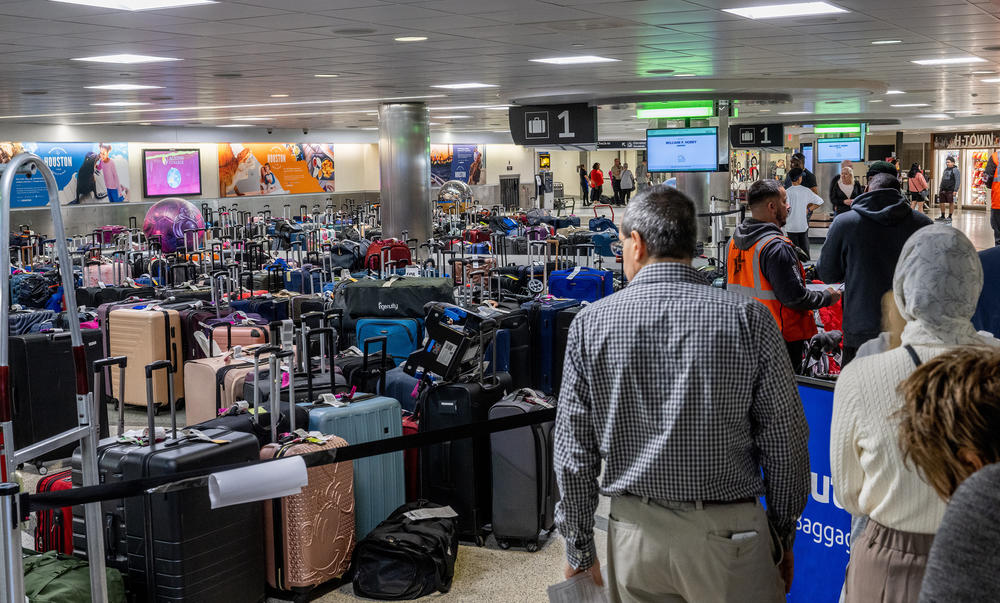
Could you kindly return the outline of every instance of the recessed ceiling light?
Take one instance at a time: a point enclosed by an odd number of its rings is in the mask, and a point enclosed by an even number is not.
[[[338,77],[338,74],[315,74],[314,77],[319,78],[334,78]]]
[[[900,90],[887,90],[885,94],[888,95],[897,95],[904,94],[907,92]]]
[[[85,86],[86,89],[109,90],[126,91],[133,90],[162,89],[162,86],[134,84],[106,84],[104,85]]]
[[[379,129],[378,127],[362,127],[361,130],[375,131]]]
[[[725,12],[751,19],[761,19],[785,17],[796,17],[820,15],[847,12],[846,10],[832,5],[826,2],[806,2],[804,3],[797,3],[724,9]]]
[[[810,111],[793,111],[789,112],[780,112],[777,114],[782,115],[805,115],[812,114],[812,112]]]
[[[436,122],[428,122],[428,125],[432,126],[436,126],[441,125],[440,123]]]
[[[977,63],[986,62],[986,60],[979,57],[971,56],[965,56],[963,57],[956,57],[933,59],[912,60],[911,62],[915,64],[927,66],[932,65],[965,64],[970,63]]]
[[[465,83],[439,85],[435,85],[429,86],[433,88],[450,89],[454,89],[458,90],[465,89],[494,88],[498,85],[473,82]]]
[[[531,59],[531,62],[535,62],[548,64],[565,65],[571,65],[597,63],[610,62],[619,62],[619,59],[610,58],[591,55],[581,55],[579,56],[555,57],[539,59]]]
[[[927,103],[910,103],[906,104],[893,104],[889,106],[896,108],[924,107],[931,106]]]
[[[1000,78],[990,78],[986,79],[982,79],[981,82],[986,83],[1000,83]]]
[[[976,75],[994,75],[995,73],[994,71],[986,70],[980,70],[976,71],[972,71],[969,73]]]
[[[216,126],[216,127],[221,128],[234,128],[253,127],[253,124],[244,124],[240,123],[242,124],[224,124]]]
[[[772,110],[768,109],[761,109],[758,111],[762,113],[765,112],[769,112]]]
[[[952,117],[946,114],[941,113],[937,114],[925,114],[916,116],[917,118],[930,119],[952,119]]]
[[[471,116],[465,115],[436,115],[435,117],[439,119],[466,119],[471,118]]]
[[[402,37],[398,37],[394,38],[395,41],[400,42],[415,42],[426,41],[428,38],[424,36],[404,36]]]
[[[694,77],[698,74],[692,73],[677,73],[679,74],[674,74],[673,77]]]
[[[149,122],[140,122],[136,125],[144,126],[148,126],[153,125]]]
[[[271,94],[270,97],[273,98],[285,98],[289,96],[289,94]]]
[[[974,110],[947,110],[946,113],[952,113],[956,114],[965,113],[973,113],[977,112]]]
[[[898,44],[902,42],[901,40],[880,40],[878,41],[874,41],[870,43],[873,45],[885,45]]]
[[[176,58],[134,54],[126,53],[75,58],[70,59],[76,61],[123,64],[135,64],[159,62],[179,61],[183,59]]]
[[[91,106],[100,106],[119,107],[140,106],[145,106],[151,104],[147,102],[125,101],[112,101],[114,102],[92,103],[91,102]]]
[[[231,117],[232,120],[237,121],[272,121],[276,118],[271,117],[257,116],[248,116],[244,117]]]
[[[871,104],[872,103],[882,103],[883,101],[883,99],[873,99],[875,100],[871,100],[867,101]]]
[[[55,1],[64,3],[85,5],[98,8],[105,8],[132,11],[155,10],[170,8],[183,7],[216,3],[214,0],[55,0]]]

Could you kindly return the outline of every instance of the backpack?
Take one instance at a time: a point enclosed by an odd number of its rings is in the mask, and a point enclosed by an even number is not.
[[[24,574],[24,588],[27,600],[33,603],[90,603],[91,597],[89,567],[87,562],[81,559],[52,551],[41,554],[32,554],[28,551],[23,551],[26,555],[23,560]],[[107,594],[109,603],[122,603],[126,601],[124,584],[120,571],[107,567]]]
[[[416,599],[436,592],[447,593],[451,588],[458,551],[458,541],[455,518],[436,518],[414,521],[403,515],[411,510],[441,508],[436,504],[421,499],[400,507],[356,545],[352,566],[354,592],[358,596],[384,600],[401,600]]]

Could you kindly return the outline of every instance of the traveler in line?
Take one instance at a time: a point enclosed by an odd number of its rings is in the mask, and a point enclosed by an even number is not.
[[[599,491],[611,497],[608,539],[608,577],[612,602],[729,601],[780,602],[792,582],[795,525],[809,495],[808,429],[780,333],[766,308],[753,300],[711,287],[691,265],[697,241],[695,204],[677,189],[658,185],[637,197],[627,208],[621,228],[624,271],[630,282],[626,289],[586,307],[571,323],[555,427],[554,466],[562,497],[556,512],[556,522],[566,542],[566,577],[587,571],[600,583],[593,533]],[[766,496],[767,512],[757,498]]]
[[[995,336],[1000,336],[1000,247],[992,247],[978,253],[982,266],[984,278],[984,286],[972,322],[978,330],[987,332]]]
[[[944,353],[923,364],[901,387],[905,403],[897,415],[900,421],[899,438],[905,462],[912,463],[937,494],[948,503],[930,551],[919,599],[923,603],[983,602],[1000,600],[1000,558],[995,553],[1000,545],[1000,449],[996,436],[1000,431],[1000,351],[968,346]]]
[[[840,175],[831,182],[829,197],[832,203],[835,216],[850,211],[851,205],[854,199],[863,193],[862,187],[855,179],[852,166],[842,166]]]
[[[621,197],[621,201],[623,204],[627,204],[630,198],[631,194],[635,187],[635,180],[632,172],[629,168],[627,163],[625,163],[622,168],[620,183]]]
[[[812,310],[836,304],[841,296],[839,291],[829,288],[825,291],[809,291],[805,283],[805,270],[797,255],[793,241],[783,235],[781,230],[789,214],[786,192],[776,180],[761,180],[752,184],[746,194],[751,216],[738,226],[729,244],[727,289],[757,300],[770,310],[783,337],[793,369],[799,373],[806,343],[818,332]],[[809,190],[796,185],[804,194],[813,195]],[[798,171],[797,180],[801,179],[801,168],[794,168],[793,172]]]
[[[991,208],[990,213],[990,222],[994,233],[995,245],[1000,245],[1000,171],[1000,159],[998,159],[998,154],[995,150],[990,157],[984,172],[986,177],[985,184],[990,187]]]
[[[813,193],[818,194],[818,188],[817,181],[814,174],[805,166],[805,157],[803,153],[799,152],[793,154],[790,160],[789,174],[793,169],[798,168],[803,170],[803,178],[802,185],[811,190]],[[791,187],[792,183],[786,175],[783,185],[787,188]]]
[[[870,517],[858,542],[865,546],[852,546],[846,579],[845,602],[896,601],[902,603],[916,601],[931,544],[946,505],[917,472],[905,464],[899,445],[899,422],[893,416],[905,403],[897,388],[924,361],[955,347],[974,345],[1000,345],[1000,341],[978,334],[970,321],[983,285],[981,265],[974,246],[962,232],[941,224],[917,230],[903,246],[893,279],[893,291],[897,306],[906,322],[898,349],[856,359],[843,370],[835,388],[830,443],[831,477],[837,501],[854,517]]]
[[[903,245],[913,232],[932,223],[930,219],[909,207],[909,203],[901,193],[895,169],[889,162],[877,161],[872,164],[867,173],[868,190],[853,201],[851,211],[836,217],[831,225],[817,265],[820,278],[827,283],[845,282],[844,297],[844,336],[843,365],[852,360],[861,344],[879,335],[881,328],[881,314],[880,301],[885,292],[891,289],[897,260]]]
[[[810,260],[810,246],[808,236],[808,218],[813,212],[824,204],[823,199],[806,187],[802,186],[803,171],[795,167],[789,174],[789,178],[792,182],[792,186],[786,189],[789,209],[785,230],[786,234],[793,244],[804,252],[806,260]]]
[[[600,163],[595,162],[590,173],[590,187],[591,203],[601,203],[601,198],[603,191],[604,176],[601,170]]]
[[[650,181],[647,160],[643,159],[637,168],[635,174],[635,179],[637,186],[637,192],[641,193],[649,187]]]
[[[589,180],[588,173],[585,168],[585,164],[579,164],[577,169],[579,175],[581,191],[581,198],[582,204],[586,205],[589,198]]]
[[[928,184],[918,163],[913,163],[908,173],[908,189],[910,194],[911,204],[911,208],[915,209],[921,213],[925,213],[924,208],[929,188]]]
[[[615,158],[612,168],[609,171],[613,192],[614,204],[622,204],[621,188],[620,181],[621,183],[622,166],[619,159]]]
[[[961,178],[960,172],[957,168],[955,158],[949,155],[946,160],[946,168],[942,175],[939,190],[939,202],[942,212],[936,221],[946,221],[951,222],[955,207],[955,194],[959,189]]]

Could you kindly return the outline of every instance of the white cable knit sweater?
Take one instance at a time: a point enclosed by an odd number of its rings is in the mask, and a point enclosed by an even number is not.
[[[914,371],[916,366],[904,348],[898,348],[876,355],[856,359],[845,368],[835,388],[830,450],[833,486],[838,502],[853,515],[867,515],[882,525],[899,530],[918,533],[936,533],[947,505],[927,483],[922,480],[911,465],[905,467],[898,443],[898,421],[888,418],[903,405],[903,398],[896,392],[897,385]],[[924,362],[951,347],[915,345],[914,349]]]

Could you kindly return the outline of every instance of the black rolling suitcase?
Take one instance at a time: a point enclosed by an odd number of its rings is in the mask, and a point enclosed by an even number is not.
[[[510,340],[509,361],[509,370],[512,380],[512,387],[516,389],[530,387],[532,378],[531,353],[531,334],[529,326],[529,316],[527,312],[522,310],[516,310],[506,315],[495,317],[499,329],[508,331]]]
[[[490,523],[492,498],[490,443],[487,438],[477,440],[462,439],[426,447],[421,452],[421,497],[442,505],[449,505],[458,513],[457,526],[460,539],[473,541],[481,547],[485,542],[486,525]],[[443,383],[432,385],[423,399],[419,431],[424,432],[486,420],[490,407],[501,399],[511,387],[511,376],[507,373],[497,373],[486,382],[481,375],[479,382]]]
[[[583,310],[586,306],[582,305],[572,307],[559,310],[556,316],[552,379],[554,388],[553,393],[558,394],[561,384],[565,356],[570,326],[573,320],[579,312]]]
[[[523,546],[530,552],[538,550],[540,534],[553,529],[555,505],[559,497],[552,461],[554,422],[548,422],[491,434],[492,474],[492,524],[494,534],[500,547],[506,549],[512,545]],[[522,389],[505,397],[489,409],[488,418],[494,419],[530,413],[554,407],[555,399],[529,389]]]
[[[78,426],[75,371],[70,332],[28,334],[9,337],[9,356],[14,438],[17,447],[22,448]],[[87,373],[93,387],[93,362],[102,356],[101,331],[88,329],[81,331],[87,362]],[[68,458],[73,454],[74,444],[70,444],[31,461],[44,473],[42,463],[56,459]],[[107,406],[99,404],[101,436],[108,436]]]
[[[155,492],[103,503],[107,565],[122,572],[130,591],[136,593],[138,602],[196,601],[263,601],[265,594],[265,572],[262,504],[253,503],[212,510],[205,488],[191,488],[166,492]],[[228,443],[219,444],[168,433],[167,439],[151,447],[105,439],[97,451],[101,483],[106,484],[147,477],[173,474],[196,469],[256,461],[259,457],[259,443],[254,435],[223,429],[210,428],[201,432],[210,438]],[[74,551],[85,556],[86,538],[83,517],[74,512]],[[147,381],[152,379],[152,370],[172,370],[168,361],[159,361],[147,366]],[[74,455],[73,486],[82,484],[79,456]],[[151,425],[154,404],[147,405]]]

